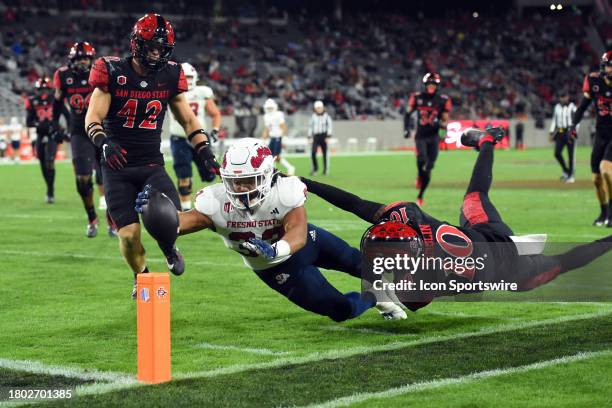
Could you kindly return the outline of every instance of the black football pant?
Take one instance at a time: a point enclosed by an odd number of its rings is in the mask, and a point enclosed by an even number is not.
[[[415,143],[417,159],[417,166],[420,188],[418,196],[419,198],[423,198],[424,193],[430,182],[432,169],[433,169],[439,153],[439,139],[437,134],[433,136],[421,137],[415,137]]]
[[[574,176],[575,160],[575,143],[572,139],[567,132],[557,132],[554,137],[555,143],[555,150],[554,154],[556,159],[559,163],[564,173],[572,177]],[[568,163],[567,165],[562,154],[565,147],[567,147],[568,153]]]
[[[320,145],[323,156],[323,173],[326,174],[328,169],[327,166],[328,162],[327,155],[327,144],[326,140],[327,136],[326,134],[315,134],[313,137],[312,149],[311,153],[312,165],[312,172],[318,172],[317,150]]]
[[[39,136],[36,146],[36,151],[39,161],[43,177],[46,184],[48,197],[54,197],[54,189],[55,171],[54,164],[58,145],[50,136]]]

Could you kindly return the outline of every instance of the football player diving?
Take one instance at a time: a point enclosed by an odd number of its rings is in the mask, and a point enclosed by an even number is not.
[[[136,210],[142,213],[143,223],[151,235],[162,240],[173,240],[177,233],[184,235],[204,229],[210,229],[220,235],[228,248],[239,253],[247,266],[270,287],[303,309],[328,317],[338,322],[356,317],[375,306],[385,319],[406,319],[406,312],[384,292],[375,294],[371,291],[341,293],[326,280],[318,268],[342,271],[360,279],[362,258],[360,251],[324,229],[308,223],[304,204],[306,200],[306,187],[296,176],[279,177],[274,168],[275,159],[269,148],[255,138],[243,138],[227,150],[222,161],[220,172],[223,183],[214,184],[199,191],[195,197],[195,209],[177,214],[169,199],[148,186],[139,196],[136,202]]]
[[[500,128],[491,128],[486,130],[469,129],[462,135],[461,142],[465,145],[477,148],[479,153],[463,203],[460,216],[460,226],[454,226],[433,217],[423,211],[416,204],[409,202],[396,202],[387,205],[362,199],[355,195],[332,186],[302,178],[308,190],[339,208],[352,213],[371,224],[379,224],[367,231],[362,242],[362,249],[368,240],[388,236],[397,236],[410,239],[410,251],[413,256],[430,255],[438,256],[465,257],[467,248],[472,258],[483,257],[486,261],[484,268],[458,271],[438,270],[429,277],[470,281],[493,282],[517,282],[517,290],[529,290],[548,282],[563,273],[584,266],[612,249],[612,236],[579,246],[565,253],[554,256],[539,255],[543,246],[524,242],[529,237],[516,237],[511,228],[503,220],[488,196],[492,181],[492,170],[495,144],[503,138],[505,132]],[[404,305],[414,311],[427,305],[435,297],[449,294],[428,291],[407,301],[400,294],[396,293]],[[406,228],[398,229],[397,223],[405,224]]]

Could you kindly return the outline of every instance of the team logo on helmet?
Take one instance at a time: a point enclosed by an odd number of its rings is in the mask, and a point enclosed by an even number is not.
[[[127,80],[126,76],[121,75],[117,77],[117,83],[120,85],[125,85],[127,81]]]
[[[261,165],[266,157],[271,155],[272,154],[270,149],[266,146],[260,146],[257,150],[255,155],[251,157],[251,164],[254,169],[258,169]]]

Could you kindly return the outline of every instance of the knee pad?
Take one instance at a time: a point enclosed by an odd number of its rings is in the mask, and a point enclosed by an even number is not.
[[[178,185],[178,191],[181,196],[186,196],[191,195],[192,191],[192,184],[191,180],[190,180],[188,185],[184,186]]]
[[[80,196],[84,198],[89,196],[92,193],[93,189],[93,184],[91,178],[92,177],[77,177],[76,182],[77,188],[77,192],[78,192]]]

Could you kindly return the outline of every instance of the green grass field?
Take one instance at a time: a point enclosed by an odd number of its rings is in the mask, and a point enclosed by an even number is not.
[[[7,388],[78,387],[72,400],[34,403],[40,406],[263,407],[292,406],[424,407],[612,407],[612,304],[603,302],[471,302],[437,301],[400,322],[383,321],[375,310],[342,324],[303,311],[265,286],[212,232],[205,231],[178,239],[187,264],[185,275],[171,278],[173,382],[149,386],[136,383],[136,305],[130,298],[133,277],[119,254],[117,241],[104,234],[104,220],[98,238],[85,239],[86,218],[75,188],[70,164],[57,164],[56,204],[45,205],[43,184],[38,165],[0,165],[0,257],[0,406],[16,404],[7,398]],[[604,237],[612,231],[590,226],[599,211],[590,180],[587,149],[579,149],[577,183],[571,186],[558,182],[560,172],[550,150],[535,149],[521,152],[497,151],[491,198],[506,221],[519,234],[546,232],[554,242],[581,243]],[[407,154],[332,157],[331,174],[323,180],[380,202],[414,199],[415,157]],[[474,151],[441,152],[423,209],[437,217],[457,224],[460,205],[476,156]],[[367,224],[310,194],[307,207],[310,222],[326,228],[356,246]],[[149,236],[144,237],[151,271],[165,271],[163,257]],[[325,272],[330,281],[343,291],[358,290],[360,281],[340,273]],[[309,173],[307,157],[292,158],[300,175]],[[599,288],[610,293],[612,286],[608,280]],[[609,258],[597,267],[612,270]],[[553,282],[562,286],[570,274]]]

